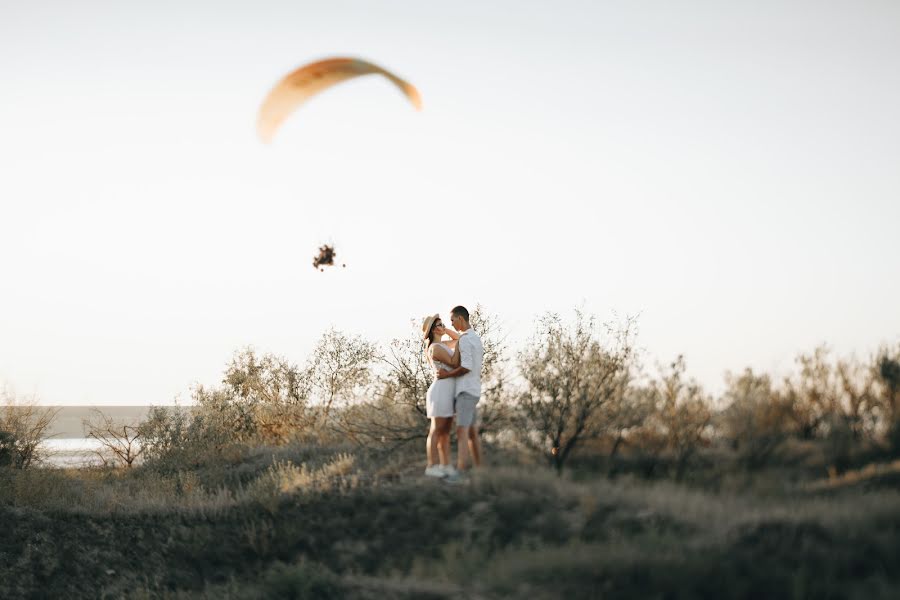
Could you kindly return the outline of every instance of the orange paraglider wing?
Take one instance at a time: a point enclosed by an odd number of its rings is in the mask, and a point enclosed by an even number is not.
[[[352,58],[332,58],[308,64],[297,69],[286,76],[271,90],[260,108],[257,126],[259,137],[265,143],[270,142],[279,127],[297,108],[311,97],[332,86],[355,77],[372,74],[379,74],[387,78],[401,90],[418,111],[422,106],[420,94],[414,86],[390,72],[376,65],[360,59]]]

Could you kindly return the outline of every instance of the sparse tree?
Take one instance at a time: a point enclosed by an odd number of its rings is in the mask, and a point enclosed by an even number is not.
[[[824,441],[826,454],[832,468],[839,470],[852,464],[854,455],[864,442],[870,445],[879,441],[891,411],[890,402],[885,403],[885,387],[879,377],[878,368],[863,364],[853,358],[833,359],[827,346],[820,346],[809,354],[802,354],[796,359],[800,371],[784,381],[783,396],[790,407],[789,415],[796,434],[800,439]]]
[[[199,385],[191,390],[191,399],[196,408],[197,416],[204,424],[202,431],[203,445],[211,449],[219,449],[234,443],[248,443],[257,439],[259,430],[256,418],[256,405],[252,402],[246,402],[226,387],[208,387]]]
[[[20,401],[9,387],[4,387],[0,395],[0,448],[0,459],[2,463],[17,469],[26,469],[41,460],[41,444],[60,409],[40,406],[34,396]]]
[[[884,346],[879,352],[873,368],[875,372],[880,389],[876,403],[881,416],[889,448],[894,455],[900,454],[900,347],[893,349]]]
[[[386,368],[382,378],[382,395],[390,397],[395,404],[405,407],[424,420],[426,412],[425,405],[426,392],[434,378],[433,369],[425,357],[421,329],[415,322],[411,322],[410,335],[403,339],[394,339],[389,345],[387,351],[380,356]]]
[[[347,400],[355,396],[371,379],[372,367],[377,355],[377,346],[357,336],[350,336],[331,328],[324,333],[314,349],[309,368],[311,388],[323,404],[321,424],[328,423],[332,408],[336,401]]]
[[[900,421],[900,348],[892,352],[889,348],[884,347],[879,352],[876,362],[876,368],[877,375],[883,387],[881,403],[883,407],[885,418],[890,423]]]
[[[139,424],[139,428],[145,461],[159,461],[174,456],[183,454],[192,443],[197,440],[196,431],[192,431],[193,417],[188,409],[178,406],[152,406],[143,422]]]
[[[655,458],[648,463],[647,475],[651,474],[654,466],[660,456],[668,455],[675,464],[675,476],[678,481],[683,478],[690,460],[701,446],[705,444],[709,436],[711,419],[710,402],[700,385],[693,379],[685,379],[686,365],[683,357],[679,356],[674,362],[669,365],[669,370],[651,385],[650,390],[655,405],[655,409],[645,423],[642,437],[645,453]]]
[[[655,409],[654,396],[653,392],[645,387],[633,385],[627,380],[617,390],[610,402],[599,411],[595,417],[596,423],[593,427],[597,431],[603,431],[609,443],[608,457],[611,462],[616,457],[623,445],[632,438],[634,433],[639,431]]]
[[[270,354],[257,356],[252,348],[247,348],[235,354],[226,372],[223,382],[232,406],[225,410],[232,413],[240,421],[249,421],[244,428],[268,443],[283,444],[303,433],[313,424],[314,418],[308,406],[311,384],[311,371],[300,369],[283,358]],[[212,404],[221,407],[217,401],[213,400]]]
[[[374,393],[367,401],[349,406],[342,410],[336,426],[345,435],[357,443],[383,445],[391,448],[424,438],[427,433],[427,424],[425,402],[426,392],[434,377],[432,368],[424,356],[420,325],[411,319],[409,333],[406,338],[392,340],[385,351],[378,353],[377,360],[380,365]]]
[[[138,423],[134,423],[117,421],[94,407],[91,412],[89,417],[83,420],[83,425],[86,437],[96,439],[101,445],[101,449],[97,451],[98,456],[106,463],[109,456],[129,469],[143,452],[140,440],[140,428]]]
[[[870,365],[851,357],[837,360],[834,368],[839,394],[839,413],[833,420],[849,431],[853,442],[858,443],[864,440],[870,442],[875,439],[879,425],[878,420],[877,379]]]
[[[791,407],[791,418],[798,436],[802,439],[813,439],[821,436],[827,432],[831,417],[836,414],[839,403],[839,386],[829,359],[829,349],[825,346],[819,346],[810,354],[802,354],[797,357],[796,361],[800,369],[798,373],[784,381],[785,397]]]
[[[595,319],[576,311],[574,322],[567,325],[558,315],[548,314],[539,321],[538,333],[519,355],[519,363],[524,385],[518,404],[523,423],[524,440],[544,451],[551,465],[560,471],[575,448],[585,440],[603,434],[603,426],[596,418],[600,411],[612,403],[627,382],[632,350],[631,321],[617,331],[607,325],[606,332],[607,342],[603,340]]]
[[[741,375],[726,374],[727,389],[722,397],[726,405],[720,416],[721,434],[737,453],[745,467],[753,469],[765,466],[790,434],[790,407],[781,394],[774,389],[769,375],[758,375],[748,368]]]
[[[191,440],[190,446],[196,450],[220,450],[229,445],[257,442],[283,444],[306,433],[315,420],[308,403],[310,380],[308,371],[299,369],[285,359],[271,354],[258,355],[252,348],[245,348],[236,352],[226,369],[221,386],[216,387],[196,386],[191,395],[194,407],[189,413],[172,409],[160,409],[153,411],[143,427],[151,439],[151,454],[160,456],[183,445],[181,441],[187,435]]]

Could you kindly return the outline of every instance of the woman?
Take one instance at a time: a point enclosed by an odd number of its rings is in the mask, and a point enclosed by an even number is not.
[[[426,444],[427,464],[425,475],[433,477],[446,477],[455,471],[449,464],[450,454],[450,434],[454,413],[455,381],[451,378],[439,379],[435,376],[426,394],[426,415],[432,421]],[[456,349],[459,334],[444,327],[439,315],[436,314],[425,319],[423,323],[424,345],[425,356],[434,373],[435,369],[452,370],[460,365],[459,355]],[[450,340],[446,342],[441,341],[444,335],[450,336]]]

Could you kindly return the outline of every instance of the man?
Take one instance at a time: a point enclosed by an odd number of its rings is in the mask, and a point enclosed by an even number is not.
[[[475,466],[480,466],[482,461],[481,448],[477,422],[477,406],[481,393],[481,377],[484,349],[480,336],[471,328],[469,312],[462,306],[457,306],[451,310],[451,324],[460,335],[456,351],[460,353],[460,366],[450,371],[437,370],[438,379],[456,378],[455,405],[457,424],[458,457],[457,469],[461,472],[468,468],[469,454]]]

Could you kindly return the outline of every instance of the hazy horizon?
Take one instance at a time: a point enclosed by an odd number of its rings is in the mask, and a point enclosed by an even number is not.
[[[191,384],[217,384],[234,351],[249,345],[302,364],[321,333],[331,326],[384,343],[408,335],[410,319],[478,302],[501,319],[514,351],[530,334],[534,317],[548,310],[568,314],[578,305],[602,318],[639,314],[639,340],[651,365],[685,354],[688,372],[715,393],[726,370],[791,371],[794,356],[827,342],[838,354],[866,355],[882,344],[900,342],[900,239],[895,230],[900,218],[900,5],[889,2],[686,2],[455,3],[451,8],[412,2],[254,3],[114,3],[5,3],[0,10],[0,131],[0,257],[0,381],[49,405],[164,404],[188,399]],[[255,138],[256,110],[270,88],[288,71],[308,61],[339,55],[361,56],[391,69],[418,87],[425,107],[419,114],[384,80],[366,77],[326,92],[295,113],[268,147]],[[322,242],[333,242],[346,268],[319,273],[309,263]]]

